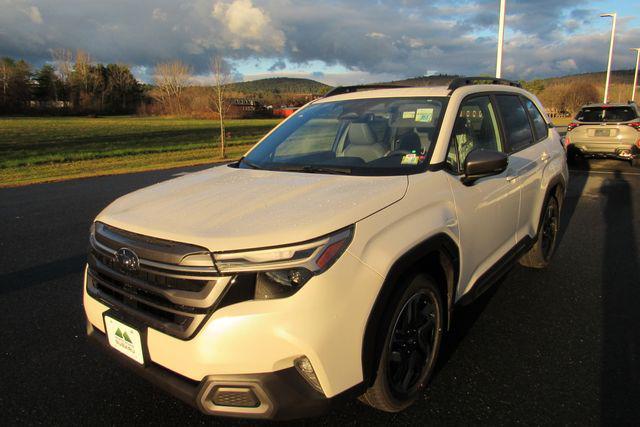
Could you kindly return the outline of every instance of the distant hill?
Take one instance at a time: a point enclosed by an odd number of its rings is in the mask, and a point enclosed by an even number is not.
[[[579,101],[575,95],[576,90],[582,92],[582,96],[592,101],[596,101],[601,98],[605,77],[605,72],[592,72],[556,77],[521,81],[524,87],[539,96],[550,111],[574,111],[578,106]],[[280,77],[229,84],[229,90],[243,97],[250,97],[259,101],[264,105],[282,106],[289,105],[301,105],[329,91],[333,87],[311,79]],[[612,72],[610,92],[609,98],[611,102],[624,102],[630,98],[630,89],[633,79],[634,72],[630,70],[618,70]],[[402,86],[446,86],[459,75],[434,75],[430,76],[421,76],[381,83]],[[569,98],[576,102],[567,103]]]
[[[300,94],[321,95],[327,92],[331,87],[322,83],[310,79],[281,77],[276,77],[243,82],[233,83],[229,85],[229,89],[235,92],[251,94]]]
[[[533,82],[540,82],[545,86],[550,86],[558,84],[583,83],[589,83],[597,85],[603,85],[606,77],[606,72],[596,72],[576,74],[563,76],[538,79],[531,79],[523,81],[525,84]],[[453,78],[461,77],[458,75],[435,75],[431,76],[414,77],[385,83],[412,86],[429,86],[448,85]],[[634,70],[616,70],[611,72],[611,84],[632,84],[634,75]]]
[[[533,79],[528,81],[541,81],[547,86],[556,84],[581,83],[589,83],[597,85],[604,85],[606,78],[606,71],[595,72],[569,75],[565,76],[540,79]],[[633,84],[634,70],[614,70],[611,74],[611,84]]]
[[[333,87],[311,79],[282,77],[275,77],[243,82],[231,83],[228,88],[232,91],[247,94],[263,94],[282,95],[286,94],[309,95],[322,95]],[[605,81],[605,72],[586,73],[569,75],[565,76],[526,80],[525,83],[540,82],[545,86],[577,82],[585,82],[600,85]],[[387,82],[381,82],[381,84],[393,84],[401,86],[437,86],[448,85],[451,80],[461,76],[457,75],[434,75],[430,76],[420,76]],[[611,84],[631,84],[633,80],[634,70],[617,70],[612,72]]]
[[[440,75],[422,76],[414,77],[396,81],[386,82],[389,84],[396,84],[400,86],[444,86],[448,85],[451,81],[460,75],[442,75],[438,74]]]

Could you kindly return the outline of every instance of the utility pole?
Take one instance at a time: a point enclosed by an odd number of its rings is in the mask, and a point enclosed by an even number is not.
[[[608,101],[608,95],[610,79],[611,69],[612,65],[615,34],[616,25],[617,13],[608,13],[599,15],[602,17],[612,17],[612,27],[610,39],[610,44],[608,62],[606,79],[603,104],[604,103],[605,105]]]
[[[499,19],[498,42],[497,52],[496,71],[496,78],[501,78],[502,74],[502,58],[503,54],[504,34],[505,21],[506,7],[506,0],[500,0],[500,14]]]
[[[629,49],[632,51],[636,51],[637,55],[635,73],[634,78],[634,82],[632,88],[632,96],[631,100],[635,102],[635,96],[638,80],[638,75],[640,64],[640,48],[633,48]]]

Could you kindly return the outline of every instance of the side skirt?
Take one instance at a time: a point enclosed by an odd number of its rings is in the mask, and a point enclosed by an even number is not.
[[[470,304],[486,291],[509,271],[518,260],[522,256],[535,244],[536,239],[527,236],[521,240],[495,264],[484,273],[474,284],[469,291],[462,296],[455,304],[465,306]]]

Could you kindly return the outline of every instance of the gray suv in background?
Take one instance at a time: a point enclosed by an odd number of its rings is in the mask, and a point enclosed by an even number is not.
[[[640,167],[640,115],[636,103],[631,102],[627,104],[593,104],[582,107],[572,123],[568,125],[565,141],[569,163],[575,163],[587,157],[614,158],[630,161],[634,167]]]

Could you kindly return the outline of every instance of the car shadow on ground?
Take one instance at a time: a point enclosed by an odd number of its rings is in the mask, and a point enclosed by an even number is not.
[[[605,179],[600,189],[602,198],[603,216],[606,226],[602,264],[602,285],[603,323],[601,385],[601,409],[603,425],[610,425],[627,423],[631,420],[640,420],[640,275],[638,251],[634,217],[632,187],[619,170],[615,170],[613,178]]]
[[[38,265],[14,272],[4,274],[0,274],[0,296],[10,292],[23,290],[29,287],[38,285],[68,276],[82,271],[87,258],[86,254],[82,253],[74,256],[56,260]]]
[[[509,278],[510,272],[508,272],[476,300],[467,306],[457,308],[451,330],[448,331],[443,344],[434,373],[434,377],[454,354],[457,348],[467,335],[488,305],[502,283]],[[588,162],[583,162],[570,172],[570,183],[565,197],[562,204],[562,213],[560,231],[559,229],[557,245],[561,245],[563,238],[575,212],[588,180],[590,167]]]

